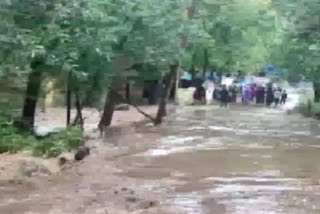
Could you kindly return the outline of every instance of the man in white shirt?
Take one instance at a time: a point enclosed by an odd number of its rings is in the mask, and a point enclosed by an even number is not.
[[[211,104],[213,98],[214,86],[215,88],[213,81],[209,80],[206,80],[203,85],[203,86],[206,90],[206,104]]]
[[[275,90],[274,94],[274,98],[275,106],[278,106],[279,102],[280,103],[282,92],[282,90],[278,88],[278,89]]]

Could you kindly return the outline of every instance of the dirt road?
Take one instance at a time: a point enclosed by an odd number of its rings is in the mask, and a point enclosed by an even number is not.
[[[320,164],[319,147],[320,129],[318,122],[298,115],[288,115],[278,110],[253,107],[232,106],[228,110],[210,106],[206,107],[186,107],[177,109],[170,117],[166,126],[153,127],[149,124],[125,131],[115,140],[110,139],[106,142],[94,142],[95,148],[92,155],[81,164],[59,175],[39,181],[36,186],[31,187],[25,184],[14,185],[10,188],[6,187],[0,194],[0,213],[35,213],[39,214],[56,213],[66,214],[77,213],[181,213],[200,214],[204,213],[267,214],[279,213],[288,214],[311,214],[320,212]]]

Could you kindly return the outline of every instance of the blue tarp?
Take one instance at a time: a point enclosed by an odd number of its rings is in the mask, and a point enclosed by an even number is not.
[[[274,65],[268,65],[264,67],[263,70],[266,74],[271,75],[279,75],[280,72],[278,67]]]

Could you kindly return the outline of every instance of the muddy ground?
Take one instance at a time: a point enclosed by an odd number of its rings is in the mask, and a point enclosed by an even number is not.
[[[92,149],[92,154],[82,162],[60,172],[38,178],[17,179],[0,186],[0,213],[12,213],[16,214],[29,213],[43,214],[52,213],[62,214],[101,213],[189,213],[193,214],[212,213],[222,214],[227,213],[245,214],[274,213],[292,214],[309,213],[320,213],[319,201],[320,197],[319,135],[320,129],[318,121],[306,118],[296,114],[288,115],[279,109],[267,109],[263,107],[231,106],[227,109],[221,109],[215,106],[178,107],[171,113],[165,125],[154,127],[149,123],[132,125],[127,112],[118,112],[126,122],[122,129],[118,129],[104,140],[92,137],[88,143]],[[54,121],[59,124],[57,114],[63,118],[64,112],[56,108],[56,112],[47,115],[47,119],[39,121]],[[92,130],[98,116],[90,116],[87,129]],[[144,120],[143,116],[135,114],[135,123]],[[115,119],[119,122],[113,126],[121,126],[121,120]],[[155,109],[148,108],[149,113],[154,113]],[[88,110],[87,115],[93,113]]]

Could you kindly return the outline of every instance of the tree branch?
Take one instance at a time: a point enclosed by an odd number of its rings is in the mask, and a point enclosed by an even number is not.
[[[115,92],[115,94],[119,99],[120,97],[120,100],[126,104],[128,104],[128,105],[133,107],[141,114],[152,121],[154,124],[155,122],[156,121],[154,117],[148,114],[143,111],[137,106],[133,104],[129,104],[126,99],[121,96],[118,92]]]

